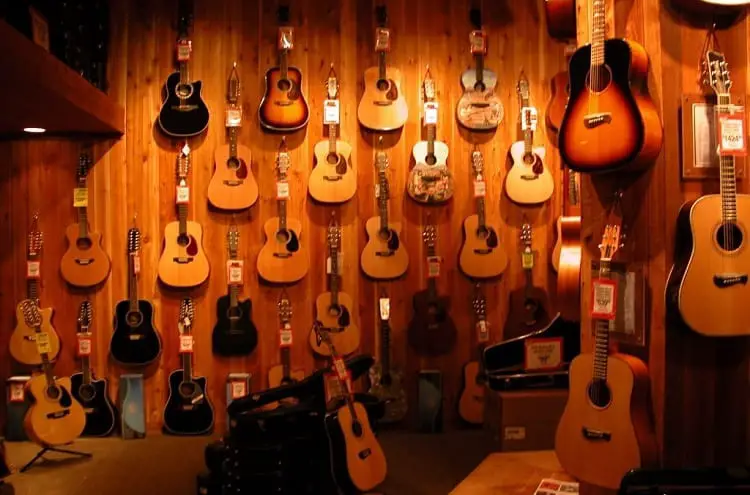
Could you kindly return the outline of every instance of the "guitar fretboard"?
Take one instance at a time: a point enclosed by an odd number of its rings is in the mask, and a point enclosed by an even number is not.
[[[387,375],[390,371],[390,325],[388,320],[380,319],[381,345],[381,366],[383,375]]]
[[[135,270],[135,257],[138,253],[129,253],[128,258],[128,287],[129,307],[131,311],[137,311],[138,309],[137,277]]]
[[[379,195],[378,200],[380,223],[380,231],[384,233],[388,232],[388,196],[389,192],[388,189],[389,185],[385,170],[381,169],[378,173],[379,183]]]
[[[722,222],[735,222],[737,219],[736,204],[736,181],[735,160],[733,156],[720,156],[720,192],[722,208]],[[718,104],[725,107],[731,104],[731,99],[728,93],[718,94]]]
[[[606,19],[605,0],[593,0],[591,16],[591,67],[601,67],[604,63],[604,43],[606,36]]]
[[[606,381],[607,377],[607,367],[609,351],[609,340],[610,332],[609,328],[610,324],[609,320],[597,319],[595,326],[595,339],[594,362],[594,371],[593,375],[595,379]],[[601,259],[599,269],[599,279],[610,279],[610,261]]]

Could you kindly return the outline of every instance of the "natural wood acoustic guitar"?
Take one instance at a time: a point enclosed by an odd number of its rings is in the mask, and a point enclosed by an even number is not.
[[[551,37],[561,40],[568,40],[576,38],[576,4],[575,0],[545,0],[544,7],[548,33]]]
[[[304,370],[292,367],[291,360],[291,351],[293,343],[292,318],[292,306],[286,291],[282,289],[278,304],[278,312],[280,325],[279,336],[279,345],[281,357],[281,363],[273,366],[268,370],[268,384],[269,388],[275,388],[281,386],[294,384],[302,380],[305,376]],[[280,402],[274,402],[266,408],[270,409],[277,407]]]
[[[580,279],[582,254],[581,235],[581,216],[579,175],[563,165],[562,174],[562,201],[561,214],[557,221],[557,239],[553,249],[551,262],[553,270],[557,272],[557,302],[558,310],[563,318],[569,321],[580,321]]]
[[[458,408],[459,416],[468,423],[479,425],[484,423],[486,376],[484,368],[483,355],[489,341],[489,324],[486,319],[486,299],[480,284],[476,284],[475,293],[472,303],[474,312],[477,337],[477,358],[467,363],[463,368],[463,386],[459,397]]]

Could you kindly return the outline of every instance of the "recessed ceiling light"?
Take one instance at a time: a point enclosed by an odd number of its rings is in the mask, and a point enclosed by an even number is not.
[[[27,127],[22,129],[28,133],[42,133],[46,132],[46,129],[45,128],[35,127]]]

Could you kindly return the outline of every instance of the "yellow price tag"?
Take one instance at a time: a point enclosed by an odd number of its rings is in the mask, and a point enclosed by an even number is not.
[[[74,207],[88,207],[88,188],[74,188]]]
[[[528,250],[523,252],[522,257],[522,268],[525,269],[529,269],[533,268],[534,264],[534,258],[532,250]]]
[[[35,335],[36,339],[37,349],[40,354],[46,354],[51,353],[51,347],[48,333],[44,332],[40,332]]]

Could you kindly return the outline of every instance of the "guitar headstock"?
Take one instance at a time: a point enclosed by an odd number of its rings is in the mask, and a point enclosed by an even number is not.
[[[282,290],[279,300],[277,304],[279,316],[281,323],[284,324],[290,322],[292,317],[292,308],[291,303],[285,290]]]
[[[339,82],[332,63],[329,72],[326,83],[325,83],[327,95],[327,99],[333,100],[338,98],[339,88]]]
[[[193,302],[191,298],[187,297],[182,300],[180,308],[178,325],[183,331],[187,331],[191,328],[194,317],[194,311]]]
[[[429,102],[434,101],[436,97],[436,92],[434,79],[432,78],[431,71],[428,65],[423,79],[423,83],[424,101]]]
[[[131,227],[128,232],[128,253],[132,255],[137,253],[140,249],[141,241],[141,234],[139,228],[135,227]]]
[[[286,138],[282,136],[282,140],[279,146],[276,159],[276,166],[278,175],[280,180],[286,180],[287,173],[291,165],[291,161],[286,144]]]
[[[86,185],[87,178],[91,163],[91,158],[87,152],[82,152],[79,156],[78,164],[76,170],[76,177],[79,187],[85,187]]]
[[[375,52],[390,52],[390,30],[386,28],[387,22],[387,10],[385,6],[381,5],[376,7],[375,12],[377,25],[375,33]]]
[[[335,218],[332,218],[329,224],[328,228],[328,232],[327,236],[330,250],[333,252],[337,252],[340,248],[341,232],[337,222]]]
[[[423,240],[429,252],[434,252],[436,246],[437,234],[436,227],[433,225],[428,225],[423,228],[422,237],[423,235]]]
[[[472,166],[475,176],[480,177],[483,175],[484,160],[481,151],[475,148],[472,152],[471,160],[472,162]]]
[[[521,70],[517,84],[516,90],[521,103],[520,107],[525,107],[529,106],[530,96],[530,89],[529,82],[524,72]]]
[[[189,145],[186,141],[183,146],[180,148],[177,163],[177,174],[178,184],[182,185],[186,182],[190,169],[190,154],[191,150]]]
[[[486,299],[484,294],[481,290],[479,284],[477,284],[472,301],[472,305],[476,318],[481,321],[486,319]]]
[[[622,247],[621,238],[621,228],[619,224],[614,223],[612,224],[606,224],[601,243],[599,246],[600,254],[600,260],[603,261],[608,262],[612,260],[616,252]]]
[[[21,303],[24,320],[26,325],[31,328],[35,328],[40,326],[42,322],[42,318],[38,307],[36,302],[30,299],[26,299]]]
[[[290,19],[289,8],[287,5],[280,5],[278,8],[277,14],[279,25],[277,40],[277,48],[281,51],[288,51],[293,49],[294,40],[293,39],[293,28],[289,26]]]
[[[93,321],[93,307],[90,301],[86,300],[81,303],[79,307],[78,322],[79,329],[80,333],[89,333],[89,329]]]
[[[381,135],[378,140],[378,149],[376,150],[375,161],[376,167],[379,172],[384,172],[388,169],[389,165],[389,159],[387,153],[382,149],[383,138]]]
[[[36,212],[33,216],[27,240],[27,249],[28,259],[35,259],[40,256],[43,245],[43,234],[38,227],[38,222],[39,214]]]
[[[526,222],[522,224],[520,236],[520,240],[524,250],[531,250],[532,238],[532,226]]]
[[[187,40],[193,21],[193,4],[192,0],[180,0],[178,7],[178,32],[180,40]]]
[[[238,63],[234,62],[228,78],[227,85],[227,99],[230,105],[237,105],[240,96],[241,90],[239,75],[237,68],[237,64]]]
[[[238,228],[236,224],[230,224],[227,234],[227,244],[229,252],[229,257],[234,258],[235,257],[239,247],[239,238],[240,236]]]
[[[706,54],[705,66],[707,73],[707,80],[709,85],[717,95],[724,95],[730,92],[732,82],[725,57],[723,53],[715,51],[708,51]]]

